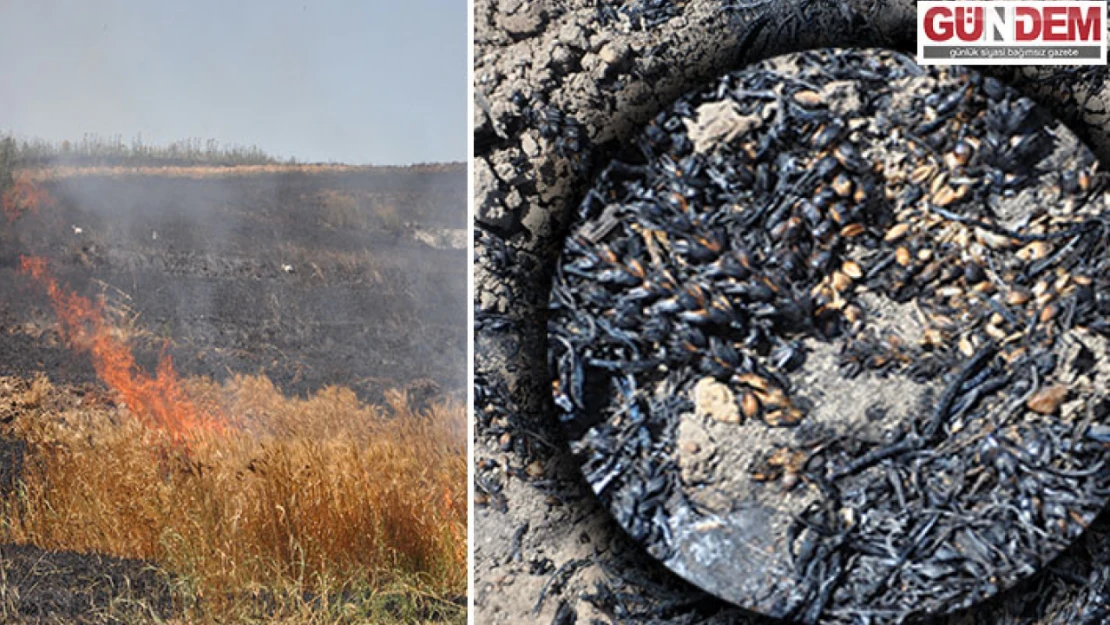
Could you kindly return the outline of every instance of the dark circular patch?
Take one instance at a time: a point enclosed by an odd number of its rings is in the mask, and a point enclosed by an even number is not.
[[[1103,506],[1110,482],[1105,388],[1110,378],[1107,211],[1092,154],[1061,124],[1001,83],[960,68],[924,68],[893,52],[822,50],[780,57],[732,74],[682,98],[654,119],[601,175],[580,206],[555,275],[548,328],[555,400],[586,479],[623,527],[672,570],[721,597],[764,614],[811,622],[899,621],[912,614],[949,612],[991,596],[1037,570],[1078,536]]]

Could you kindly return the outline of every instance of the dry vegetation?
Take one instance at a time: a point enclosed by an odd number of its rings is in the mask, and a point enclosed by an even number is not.
[[[465,619],[465,610],[444,600],[466,593],[466,511],[465,414],[461,404],[440,403],[417,415],[401,393],[391,395],[386,408],[366,405],[347,389],[329,387],[306,399],[286,397],[265,378],[239,376],[221,385],[200,378],[183,381],[187,393],[198,406],[218,409],[232,421],[227,431],[202,433],[183,447],[145,427],[110,392],[88,387],[56,386],[42,376],[33,382],[0,377],[0,417],[7,437],[27,442],[22,474],[0,503],[0,540],[52,548],[148,559],[169,574],[174,583],[174,603],[188,622],[259,620],[269,622],[356,622],[390,620]]]
[[[316,199],[320,206],[321,221],[329,227],[337,229],[365,229],[375,227],[396,235],[400,234],[405,228],[406,216],[398,206],[396,201],[385,201],[368,193],[355,194],[325,189]],[[418,208],[407,215],[409,220],[416,221],[423,219],[425,213]]]
[[[87,166],[65,165],[52,162],[48,165],[21,167],[29,179],[38,182],[49,180],[91,177],[157,176],[171,178],[203,179],[216,178],[233,178],[260,174],[299,173],[307,174],[404,171],[409,172],[446,172],[464,169],[464,163],[444,164],[420,164],[409,166],[370,166],[335,164],[282,164],[230,166],[220,165],[187,165],[183,166],[169,165],[107,165]]]
[[[402,170],[428,172],[448,171],[466,166],[461,163],[422,163],[405,166],[352,165],[329,163],[308,164],[272,156],[257,146],[225,145],[211,139],[190,138],[162,145],[146,143],[140,135],[127,142],[119,135],[107,137],[90,133],[75,141],[50,141],[39,139],[20,139],[0,133],[0,189],[4,188],[3,172],[19,167],[34,181],[90,176],[154,175],[200,179],[214,177],[297,172],[305,173]]]
[[[282,296],[307,298],[324,289],[374,286],[373,294],[408,302],[442,279],[440,272],[413,273],[413,258],[428,256],[398,244],[371,249],[348,240],[331,248],[334,232],[363,231],[378,243],[406,227],[404,219],[443,218],[440,183],[412,175],[462,172],[462,164],[391,167],[298,164],[277,161],[255,151],[184,142],[161,148],[88,137],[80,144],[21,143],[0,135],[0,247],[21,254],[19,283],[34,279],[49,297],[58,321],[52,327],[33,309],[5,329],[11,377],[0,377],[0,623],[41,615],[45,622],[319,623],[465,621],[466,579],[466,485],[465,410],[450,399],[434,403],[415,385],[411,401],[402,393],[386,392],[379,405],[370,405],[346,387],[327,387],[306,398],[284,395],[299,379],[273,361],[266,377],[179,378],[168,352],[189,341],[174,333],[158,307],[119,289],[107,262],[91,274],[86,249],[119,246],[107,224],[49,195],[58,177],[117,176],[154,197],[179,183],[168,179],[241,177],[251,185],[199,182],[196,187],[216,194],[231,188],[253,209],[227,218],[272,234],[274,255],[213,263],[231,298],[251,298],[259,276],[278,282],[257,267],[281,267]],[[55,281],[46,258],[28,256],[14,226],[31,233],[38,224],[67,244],[82,245],[69,267],[97,283],[100,298],[90,299]],[[279,349],[252,334],[262,316],[224,314],[239,332],[210,350]],[[415,378],[421,360],[390,342],[381,351],[399,371],[372,394]],[[423,334],[425,318],[397,304],[374,316],[385,327]],[[177,222],[151,223],[135,256],[177,259],[146,235],[156,230],[173,241]],[[58,347],[89,363],[99,383],[56,364]],[[344,349],[323,348],[323,358],[340,360],[376,351],[357,342]],[[333,174],[364,172],[385,185],[385,191]],[[282,325],[297,331],[332,323],[338,315]],[[128,193],[106,198],[94,177],[91,198],[111,206]],[[147,374],[136,355],[159,352],[158,366]],[[289,342],[293,360],[306,353],[299,335]],[[291,314],[270,291],[275,319]],[[209,267],[206,249],[187,268]],[[164,276],[154,263],[146,265],[160,287]],[[319,222],[301,230],[305,210]],[[288,222],[299,236],[289,238],[278,227]],[[136,285],[131,269],[132,294],[154,292]],[[272,180],[248,175],[294,173]],[[215,374],[206,357],[202,374]],[[342,381],[356,388],[361,377]]]
[[[41,139],[29,139],[17,140],[9,135],[5,140],[11,143],[20,162],[26,164],[63,161],[69,164],[102,165],[143,165],[155,162],[198,165],[203,164],[227,166],[264,165],[291,162],[272,157],[257,146],[225,145],[213,139],[189,138],[162,145],[146,143],[140,134],[127,143],[121,135],[105,136],[87,132],[79,141],[49,141]]]

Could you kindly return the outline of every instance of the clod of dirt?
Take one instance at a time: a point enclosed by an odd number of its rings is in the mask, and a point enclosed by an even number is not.
[[[702,151],[711,149],[720,143],[728,143],[737,137],[754,129],[775,114],[775,106],[766,106],[760,114],[745,115],[741,113],[737,104],[729,100],[713,102],[703,104],[697,108],[695,117],[684,120],[689,135],[694,144],[695,150]]]
[[[698,381],[693,390],[693,396],[697,416],[707,416],[717,421],[725,423],[741,423],[741,418],[734,394],[728,386],[708,377]]]
[[[518,38],[524,38],[537,34],[545,23],[546,13],[542,3],[534,0],[512,0],[503,4],[503,13],[499,14],[497,20],[499,25],[509,34]]]

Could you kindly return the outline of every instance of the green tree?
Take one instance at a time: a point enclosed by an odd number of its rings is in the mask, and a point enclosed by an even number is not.
[[[16,142],[12,137],[8,136],[0,140],[0,195],[14,183],[14,172],[16,161]]]

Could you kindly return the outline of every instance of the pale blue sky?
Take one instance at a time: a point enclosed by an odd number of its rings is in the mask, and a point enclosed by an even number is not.
[[[216,139],[222,144],[255,145],[278,157],[294,157],[303,162],[325,161],[384,164],[460,161],[467,157],[467,0],[249,0],[127,1],[89,0],[0,0],[0,132],[51,140],[78,139],[85,133],[122,137],[127,142],[141,132],[145,143],[160,144],[187,138]]]

